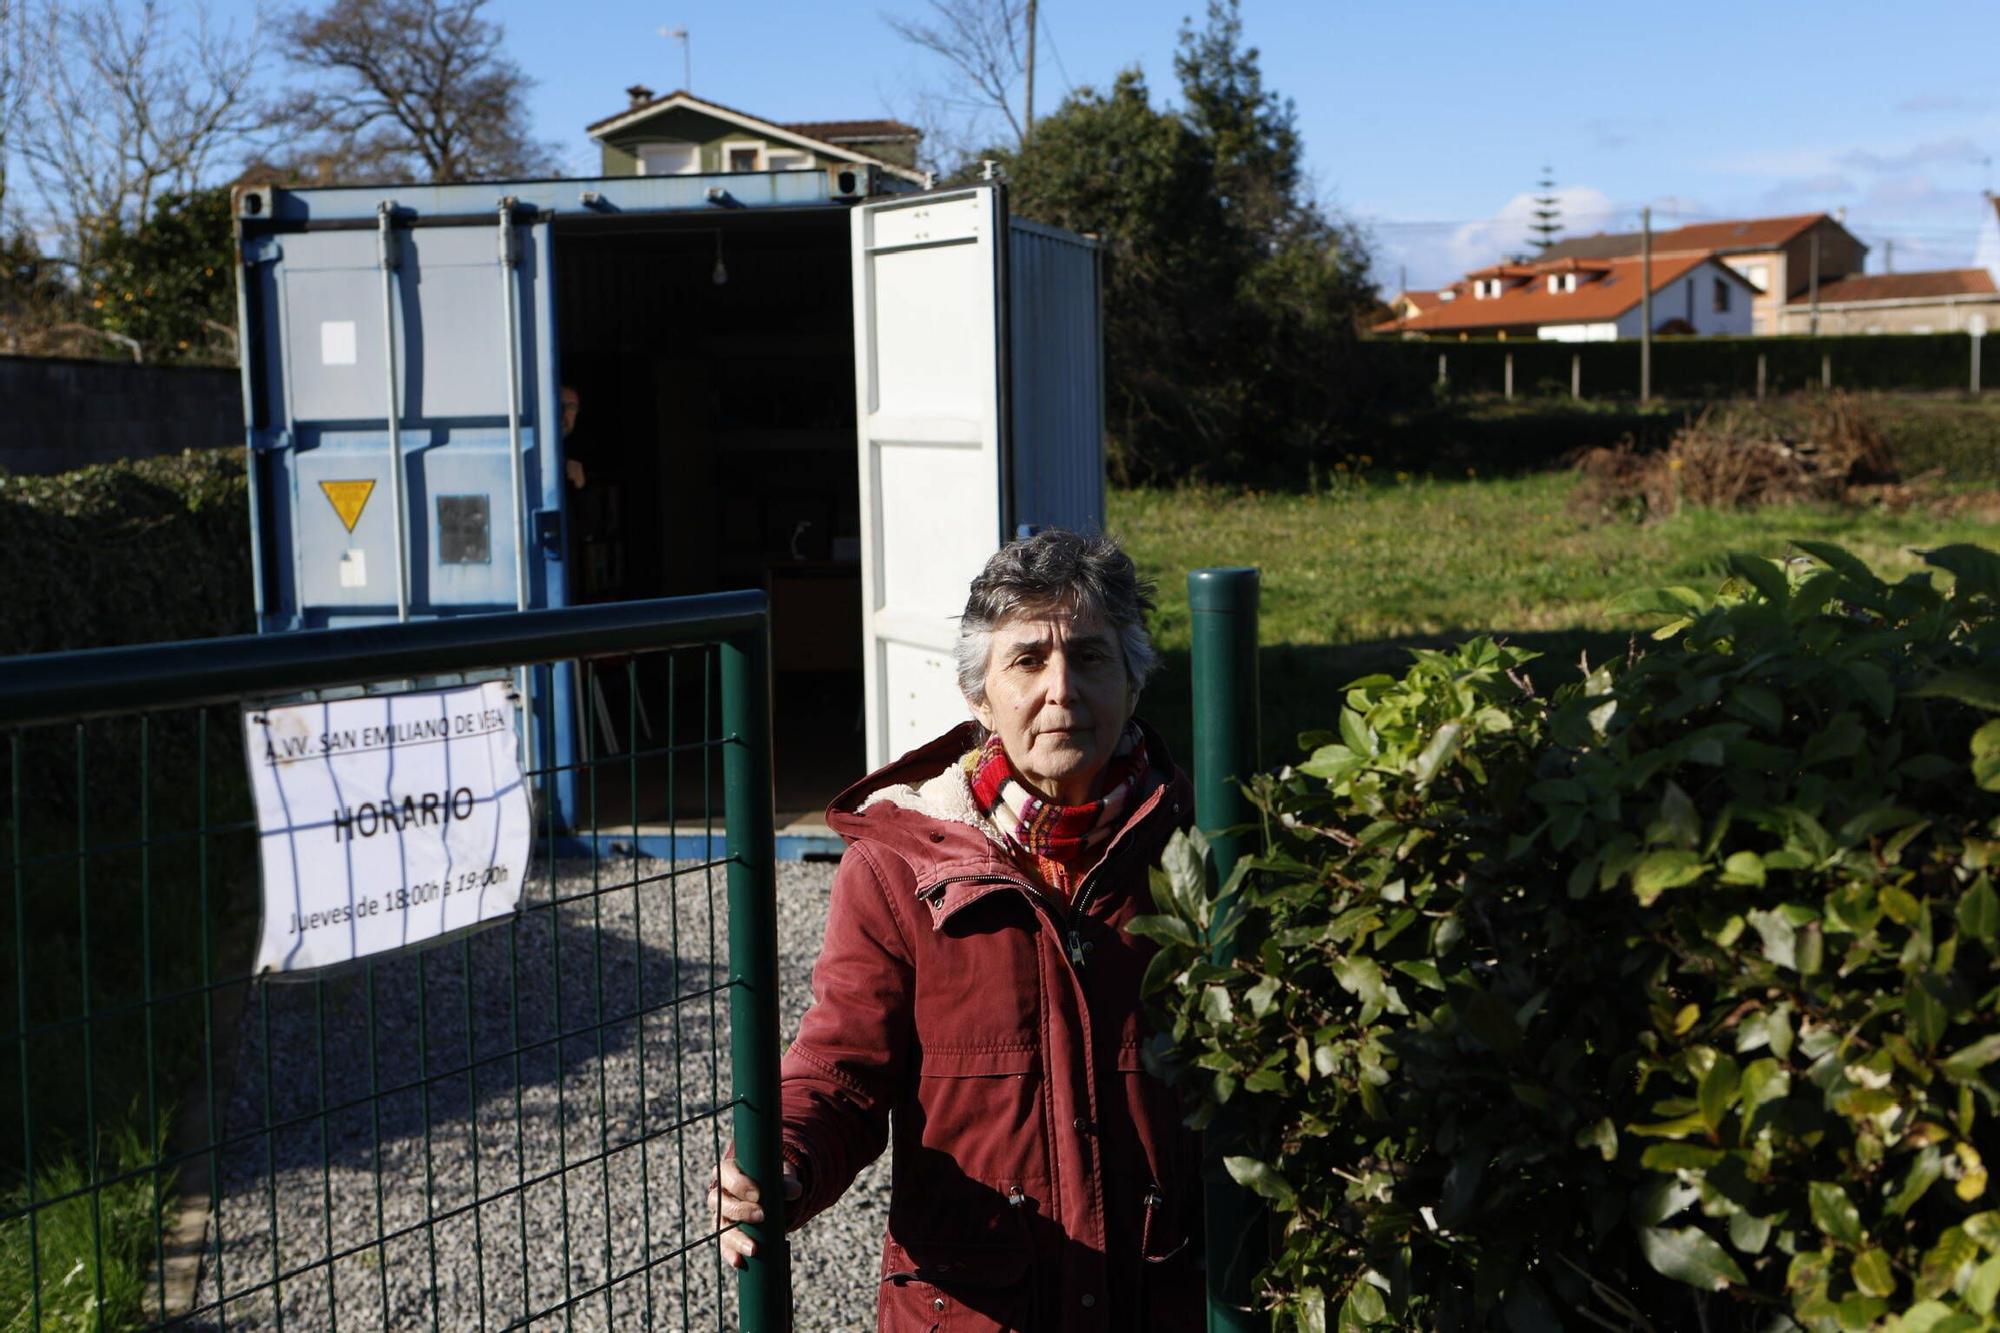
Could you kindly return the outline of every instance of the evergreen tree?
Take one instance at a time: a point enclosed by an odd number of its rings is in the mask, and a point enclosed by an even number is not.
[[[1108,463],[1114,481],[1156,484],[1192,478],[1299,484],[1337,452],[1358,385],[1344,367],[1356,335],[1356,319],[1374,304],[1365,250],[1348,227],[1326,214],[1308,192],[1292,104],[1264,87],[1256,49],[1243,47],[1236,0],[1210,0],[1205,27],[1183,27],[1175,65],[1185,103],[1179,110],[1155,108],[1142,72],[1127,69],[1107,92],[1080,88],[1037,126],[1026,148],[988,150],[1003,168],[1017,213],[1100,237],[1105,248],[1104,297]]]
[[[1553,246],[1562,229],[1559,197],[1555,193],[1551,167],[1545,165],[1537,185],[1538,194],[1533,197],[1533,220],[1529,229],[1532,234],[1531,243],[1538,253],[1544,253]]]
[[[230,365],[236,361],[234,237],[229,186],[160,196],[144,230],[116,228],[103,237],[95,263],[83,277],[83,314],[88,324],[138,341],[148,362],[190,362]]]

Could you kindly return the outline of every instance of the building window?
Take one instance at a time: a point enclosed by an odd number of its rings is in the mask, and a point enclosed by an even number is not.
[[[1713,310],[1718,313],[1727,313],[1730,309],[1730,293],[1729,286],[1726,280],[1718,277],[1714,279],[1713,298]]]
[[[766,169],[763,162],[764,146],[761,142],[731,142],[722,145],[722,158],[724,170],[732,173],[755,172]]]
[[[693,174],[699,171],[699,147],[693,143],[673,141],[663,141],[639,145],[636,151],[639,174],[646,176]]]
[[[765,157],[766,169],[773,171],[809,170],[813,168],[814,162],[811,154],[802,151],[786,150],[768,150]]]

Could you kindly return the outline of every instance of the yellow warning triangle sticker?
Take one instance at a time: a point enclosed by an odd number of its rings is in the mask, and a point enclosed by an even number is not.
[[[319,485],[348,532],[352,533],[376,483],[372,480],[320,481]]]

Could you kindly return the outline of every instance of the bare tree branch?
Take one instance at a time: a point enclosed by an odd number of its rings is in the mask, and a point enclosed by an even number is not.
[[[211,26],[206,9],[196,6],[192,25],[177,34],[155,0],[128,7],[115,0],[45,0],[29,14],[24,48],[29,76],[18,138],[20,155],[72,257],[86,264],[104,233],[119,226],[142,232],[157,194],[198,189],[225,155],[248,149],[268,121],[253,92],[262,39],[256,26],[245,36]]]
[[[533,81],[502,52],[503,30],[480,15],[488,0],[334,0],[322,14],[295,13],[284,28],[287,53],[294,63],[329,77],[327,87],[299,95],[286,109],[286,120],[302,133],[319,139],[315,154],[338,165],[338,173],[348,179],[423,179],[441,181],[540,174],[554,170],[554,151],[527,135],[525,97]]]
[[[28,92],[30,75],[26,15],[22,0],[0,0],[0,229],[7,223],[7,175],[15,147],[14,141]]]
[[[1025,8],[1020,0],[924,0],[929,18],[919,20],[884,14],[884,21],[899,38],[944,60],[958,75],[959,83],[942,96],[978,106],[979,110],[997,110],[1004,118],[1017,143],[1023,138],[1023,123],[1013,104],[1015,90],[1024,76]]]

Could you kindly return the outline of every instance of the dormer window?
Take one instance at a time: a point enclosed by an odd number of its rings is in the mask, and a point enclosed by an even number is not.
[[[1570,293],[1576,290],[1577,275],[1573,272],[1558,274],[1549,274],[1548,279],[1548,290],[1551,294]]]

